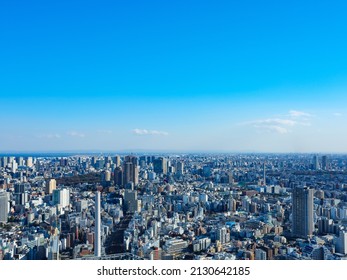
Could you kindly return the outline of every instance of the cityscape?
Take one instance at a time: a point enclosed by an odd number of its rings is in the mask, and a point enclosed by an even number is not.
[[[338,260],[347,258],[347,156],[342,154],[191,154],[117,154],[2,156],[0,163],[0,260],[63,260],[80,259],[105,260],[109,259],[148,260]]]
[[[206,261],[215,260],[287,260],[286,265],[293,260],[343,260],[347,259],[347,18],[347,1],[277,1],[183,0],[169,1],[65,0],[53,1],[34,0],[30,1],[0,1],[0,113],[0,258],[12,276],[11,260],[59,260],[57,267],[68,267],[71,259],[77,277],[84,277],[82,272],[95,276],[81,264],[77,270],[74,265],[92,259],[99,266],[99,260],[132,260],[175,260],[174,265],[187,260],[199,260],[207,271]],[[267,271],[258,276],[269,277]],[[41,271],[42,265],[38,262],[37,271]],[[54,267],[45,264],[46,271]]]

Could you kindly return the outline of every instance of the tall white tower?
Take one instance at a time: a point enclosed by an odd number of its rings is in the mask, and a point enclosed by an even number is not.
[[[101,255],[101,200],[100,191],[97,191],[95,197],[95,230],[94,249],[94,255],[98,257],[102,256]]]
[[[9,201],[8,197],[7,192],[3,191],[0,191],[0,223],[7,223],[9,209],[8,208],[8,201]]]

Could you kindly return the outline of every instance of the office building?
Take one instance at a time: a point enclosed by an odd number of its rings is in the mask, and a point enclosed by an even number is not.
[[[221,245],[222,244],[230,242],[230,234],[229,230],[225,227],[224,227],[217,229],[217,233],[216,240],[220,241]]]
[[[64,208],[65,207],[69,206],[70,202],[70,193],[68,189],[64,188],[65,189],[55,189],[53,192],[52,198],[54,206],[55,205],[59,205]]]
[[[336,252],[342,254],[346,255],[347,253],[347,232],[342,230],[338,232],[340,233],[339,234],[336,241]]]
[[[126,185],[132,182],[135,186],[138,184],[138,174],[137,157],[133,156],[126,156],[123,165],[123,185]]]
[[[163,157],[159,157],[153,161],[153,171],[158,174],[167,174],[167,159]]]
[[[121,166],[119,166],[115,168],[114,173],[114,182],[115,186],[121,187],[122,185],[123,187],[123,170]]]
[[[307,238],[313,234],[314,227],[314,223],[313,219],[314,215],[313,210],[313,202],[314,190],[307,187],[296,187],[293,189],[292,198],[292,234],[296,237]]]
[[[8,217],[8,211],[9,213],[8,205],[8,201],[9,201],[7,192],[3,191],[0,191],[0,223],[7,223]]]
[[[139,212],[141,211],[141,202],[137,197],[137,191],[130,190],[126,190],[124,196],[124,209],[125,211],[130,213]]]
[[[180,161],[179,160],[176,164],[176,174],[181,175],[185,174],[184,173],[184,162]]]
[[[33,165],[33,158],[32,157],[28,157],[26,162],[26,166],[28,167],[32,167]]]
[[[8,163],[8,158],[6,157],[2,157],[1,161],[0,162],[0,167],[6,167]]]
[[[117,168],[118,167],[122,164],[121,163],[120,156],[115,156],[113,160],[113,161]]]
[[[50,179],[47,185],[46,186],[46,194],[52,194],[53,192],[56,188],[56,180],[54,179]]]
[[[313,164],[313,170],[319,170],[320,168],[319,159],[317,155],[314,155],[313,158],[312,166]]]
[[[325,154],[323,157],[322,155],[322,169],[325,170],[329,170],[329,165],[328,158]]]

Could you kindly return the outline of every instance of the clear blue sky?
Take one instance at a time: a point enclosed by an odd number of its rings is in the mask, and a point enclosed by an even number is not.
[[[1,116],[0,151],[121,150],[207,150],[282,152],[347,152],[347,133],[346,129],[347,111],[347,1],[341,1],[176,1],[23,1],[12,0],[0,2],[0,110]]]

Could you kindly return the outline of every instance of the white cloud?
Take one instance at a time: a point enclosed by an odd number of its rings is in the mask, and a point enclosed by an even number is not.
[[[290,132],[289,127],[294,127],[297,123],[296,121],[288,119],[273,118],[269,118],[267,119],[263,119],[247,122],[243,124],[247,125],[251,125],[259,131],[270,132],[274,132],[280,134],[286,134]]]
[[[286,115],[286,118],[274,118],[260,119],[243,123],[243,125],[248,125],[252,126],[256,128],[260,131],[271,132],[282,134],[286,134],[292,132],[293,127],[302,126],[311,126],[310,119],[312,116],[311,114],[304,112],[292,110]]]
[[[38,138],[53,139],[57,139],[61,138],[61,135],[57,133],[50,133],[48,134],[43,134],[37,135]]]
[[[297,124],[297,122],[293,120],[289,119],[271,118],[266,119],[256,120],[248,123],[253,124],[260,124],[279,125],[293,126]]]
[[[136,128],[132,130],[133,133],[137,135],[156,135],[167,136],[168,134],[168,132],[162,131],[153,130],[141,129]]]
[[[289,111],[289,116],[293,118],[309,117],[313,116],[312,115],[308,113],[300,111],[292,110]]]
[[[259,128],[264,131],[269,132],[273,132],[281,134],[286,134],[290,132],[290,130],[286,128],[281,126],[271,125],[264,125],[258,126],[260,125],[254,125],[255,128]]]
[[[83,133],[78,132],[74,131],[71,131],[66,134],[72,137],[77,137],[84,138],[85,136],[85,134]]]

